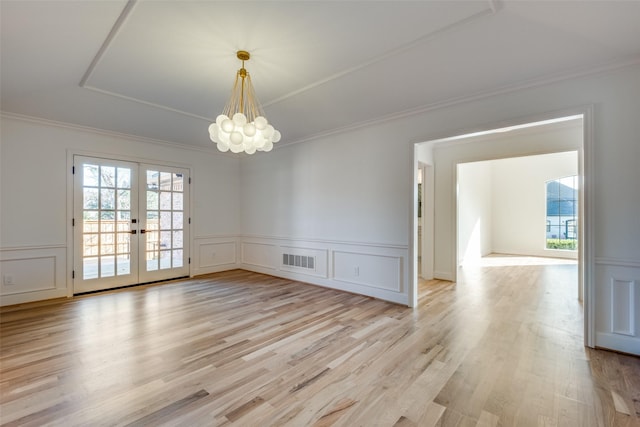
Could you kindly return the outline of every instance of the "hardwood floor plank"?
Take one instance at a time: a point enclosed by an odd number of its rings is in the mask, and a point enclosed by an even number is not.
[[[577,272],[575,265],[504,265],[463,267],[457,284],[434,280],[420,283],[418,308],[412,309],[361,296],[240,270],[219,273],[190,279],[0,309],[0,424],[10,426],[164,425],[251,426],[584,426],[589,427],[640,426],[640,358],[583,347],[582,309],[575,295]]]

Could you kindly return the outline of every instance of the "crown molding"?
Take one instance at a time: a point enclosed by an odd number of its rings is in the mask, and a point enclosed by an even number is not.
[[[276,149],[307,142],[335,135],[354,131],[366,127],[395,121],[417,115],[450,107],[491,98],[524,90],[531,89],[566,81],[603,74],[625,68],[640,65],[640,56],[629,57],[617,62],[603,64],[586,68],[575,69],[568,71],[504,86],[490,90],[477,92],[473,94],[449,99],[390,114],[373,119],[360,122],[318,133],[274,147]]]
[[[212,143],[210,148],[172,141],[156,139],[123,133],[86,126],[64,122],[10,112],[4,111],[0,111],[0,117],[8,119],[12,119],[31,123],[56,127],[78,131],[88,132],[105,136],[145,143],[183,150],[187,150],[216,155],[224,157],[238,157],[238,154],[219,152]]]

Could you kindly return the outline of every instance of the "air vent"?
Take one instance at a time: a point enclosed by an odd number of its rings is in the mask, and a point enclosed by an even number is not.
[[[287,254],[283,254],[283,265],[292,267],[296,267],[301,268],[313,270],[315,269],[315,257],[310,256]]]

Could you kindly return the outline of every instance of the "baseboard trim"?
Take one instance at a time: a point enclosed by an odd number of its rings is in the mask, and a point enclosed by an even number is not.
[[[595,346],[600,348],[612,350],[640,356],[640,338],[637,337],[625,336],[610,333],[596,332],[596,339]]]

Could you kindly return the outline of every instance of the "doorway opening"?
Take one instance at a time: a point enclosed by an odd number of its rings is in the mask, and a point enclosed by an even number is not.
[[[584,196],[588,191],[589,165],[585,158],[590,159],[590,134],[591,110],[586,109],[566,114],[526,121],[501,127],[489,128],[485,131],[461,134],[415,144],[414,153],[414,176],[417,178],[417,170],[426,162],[434,171],[434,194],[432,202],[422,197],[421,215],[435,215],[432,240],[425,239],[425,230],[423,221],[421,239],[417,238],[418,226],[412,227],[413,237],[412,278],[409,300],[414,307],[417,303],[419,271],[423,273],[417,257],[419,244],[422,264],[425,257],[425,245],[433,245],[433,278],[456,282],[459,264],[469,261],[470,254],[484,254],[503,251],[492,247],[491,239],[485,241],[474,239],[474,233],[488,233],[487,224],[473,223],[464,230],[460,230],[460,219],[469,213],[468,208],[464,208],[466,202],[459,199],[460,194],[459,167],[464,171],[464,165],[517,158],[532,159],[536,156],[573,156],[571,160],[563,159],[575,167],[576,172],[560,173],[549,180],[572,175],[577,176],[576,206],[580,215],[576,225],[570,224],[571,232],[575,232],[576,248],[573,254],[565,253],[555,255],[560,258],[574,258],[578,265],[577,297],[584,302],[585,344],[592,347],[593,315],[591,288],[588,282],[590,275],[586,274],[590,252],[588,237],[589,219],[587,214],[589,210]],[[541,208],[540,227],[536,226],[538,245],[535,252],[509,251],[516,254],[545,257],[551,253],[546,249],[545,181],[538,188],[541,198],[537,203]],[[509,217],[509,211],[505,209],[503,213],[507,219],[500,220],[516,224],[516,230],[512,231],[511,244],[519,244],[518,236],[525,228],[517,229],[518,217]],[[500,232],[505,224],[494,225]],[[460,241],[466,235],[466,248]],[[414,215],[413,224],[417,226],[418,218]],[[417,179],[414,188],[414,194],[417,190]],[[504,227],[505,233],[509,233],[508,227]],[[507,184],[514,184],[507,179]]]

